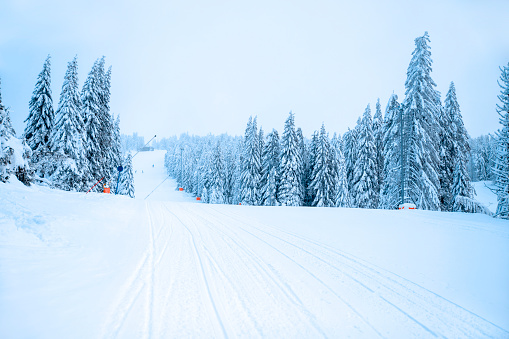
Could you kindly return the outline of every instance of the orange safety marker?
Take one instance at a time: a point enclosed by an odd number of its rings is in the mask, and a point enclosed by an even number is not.
[[[201,200],[201,197],[196,197],[196,200],[199,201]]]
[[[181,186],[179,189],[179,191],[183,191],[184,190]]]
[[[109,194],[110,192],[110,188],[107,184],[103,184],[103,193],[105,193]]]

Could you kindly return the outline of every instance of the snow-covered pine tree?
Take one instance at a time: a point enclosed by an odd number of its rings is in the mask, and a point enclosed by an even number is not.
[[[234,174],[233,185],[232,204],[239,204],[241,201],[241,165],[243,141],[242,138],[235,140],[234,146],[235,150],[235,156],[236,166]]]
[[[311,180],[311,169],[309,153],[302,131],[300,127],[296,128],[296,133],[298,141],[298,145],[300,156],[300,160],[298,164],[298,170],[300,181],[300,195],[301,205],[306,205],[307,188]],[[310,169],[309,171],[306,169]]]
[[[376,104],[376,108],[375,113],[373,117],[373,133],[375,145],[376,153],[377,175],[377,193],[380,194],[380,190],[382,186],[383,179],[383,175],[382,175],[384,163],[383,154],[383,118],[381,108],[380,99],[378,99]]]
[[[258,135],[258,144],[259,166],[259,175],[257,191],[257,205],[263,205],[263,187],[265,186],[264,177],[262,176],[263,166],[262,162],[264,146],[264,132],[261,126],[260,127]]]
[[[328,135],[325,130],[324,124],[322,124],[315,149],[315,154],[312,174],[309,189],[313,191],[314,200],[312,202],[312,206],[323,207],[327,207],[334,206],[335,194],[334,167],[332,161],[332,153]]]
[[[120,117],[118,114],[115,119],[113,124],[112,143],[113,165],[115,169],[120,165],[122,164],[122,148],[121,144],[120,123]]]
[[[243,147],[242,167],[241,178],[241,203],[244,205],[258,205],[259,194],[258,191],[259,187],[261,168],[261,157],[259,137],[258,132],[256,118],[250,117],[246,128]]]
[[[54,162],[54,170],[52,171],[51,178],[55,186],[62,189],[72,191],[79,191],[82,187],[82,181],[83,173],[87,171],[87,161],[83,143],[84,131],[84,124],[80,114],[80,108],[81,102],[79,97],[78,82],[78,73],[77,56],[69,64],[65,75],[56,116],[54,128],[51,130],[49,145],[52,155],[51,157]]]
[[[262,189],[263,196],[262,201],[263,206],[274,206],[278,205],[277,198],[278,176],[280,156],[280,142],[278,133],[274,128],[267,136],[263,151],[262,164],[262,175],[264,186]]]
[[[496,213],[497,216],[504,219],[509,219],[509,62],[508,65],[501,68],[501,75],[499,85],[501,88],[501,93],[498,97],[501,103],[497,105],[497,110],[500,116],[500,124],[502,125],[497,134],[498,138],[498,144],[494,169],[495,179],[495,184],[497,188],[497,197],[498,203]]]
[[[195,172],[194,177],[196,189],[195,189],[197,196],[201,198],[202,202],[208,203],[208,194],[207,190],[209,170],[209,166],[210,150],[207,144],[203,144],[202,147],[197,165],[197,168]]]
[[[99,64],[98,59],[94,64],[86,79],[81,92],[81,116],[84,122],[85,128],[85,150],[89,165],[88,170],[84,177],[84,185],[90,187],[98,180],[107,174],[103,172],[103,157],[101,151],[101,124],[99,119],[100,115],[100,82],[97,77]],[[99,187],[96,191],[100,191]]]
[[[225,168],[221,145],[219,141],[218,141],[216,146],[215,146],[210,159],[210,174],[208,178],[208,183],[207,187],[209,194],[208,202],[214,204],[221,204],[225,203],[224,189],[225,183]]]
[[[438,122],[441,107],[440,94],[435,88],[437,84],[431,79],[432,61],[428,44],[430,40],[427,32],[423,36],[415,39],[416,47],[412,54],[412,58],[408,67],[407,74],[405,98],[403,103],[404,117],[404,144],[405,150],[404,154],[405,174],[405,200],[416,204],[417,208],[429,210],[440,210],[440,202],[439,191],[440,187],[439,174],[439,136],[440,126]]]
[[[132,198],[136,197],[135,196],[134,180],[133,175],[132,158],[131,154],[127,154],[126,158],[125,158],[123,166],[123,170],[120,176],[119,190],[119,194],[127,195]]]
[[[231,142],[225,145],[226,150],[224,152],[224,170],[225,176],[224,187],[224,191],[225,203],[230,204],[234,203],[236,192],[236,183],[239,179],[238,174],[239,172],[237,168],[239,164],[238,162],[237,145],[236,141],[231,139]]]
[[[99,62],[99,66],[97,69],[98,74],[96,76],[99,80],[100,88],[98,92],[100,105],[99,116],[101,135],[100,142],[100,146],[103,158],[103,165],[102,169],[105,174],[106,172],[109,180],[113,177],[116,171],[115,163],[116,163],[113,145],[114,141],[114,122],[111,115],[109,103],[110,101],[111,75],[111,65],[106,73],[104,70],[105,66],[105,57],[103,56]]]
[[[316,161],[317,149],[319,141],[319,131],[314,131],[311,138],[308,149],[306,153],[306,159],[303,160],[304,166],[304,177],[308,180],[304,182],[305,188],[305,193],[303,203],[304,206],[312,206],[315,199],[315,190],[311,189],[311,184],[313,169],[313,167]]]
[[[51,161],[44,161],[49,152],[48,144],[50,139],[50,135],[54,124],[54,113],[51,86],[51,66],[49,54],[44,63],[42,71],[39,73],[35,87],[29,105],[29,115],[25,121],[26,125],[24,133],[24,137],[28,145],[33,150],[31,160],[34,169],[39,176],[45,177],[47,173],[51,171]]]
[[[453,162],[452,181],[442,188],[442,192],[449,191],[450,193],[444,195],[444,197],[450,197],[450,201],[446,200],[445,210],[462,211],[470,212],[468,206],[472,206],[476,203],[473,199],[474,190],[470,183],[470,178],[467,169],[467,159],[470,151],[470,147],[468,142],[469,137],[464,125],[456,95],[455,87],[452,81],[446,97],[444,111],[450,121],[452,134],[450,145],[451,150],[444,153],[447,155],[451,155],[453,159],[444,158],[449,161]],[[466,206],[462,206],[462,203],[468,199],[473,201]],[[449,167],[446,163],[443,168]],[[464,199],[458,199],[459,195]]]
[[[29,164],[29,159],[31,155],[31,150],[23,140],[16,138],[15,133],[10,120],[10,115],[8,109],[2,104],[1,87],[1,81],[0,84],[0,182],[7,182],[13,174],[22,182],[26,185],[30,185],[32,173]]]
[[[348,128],[347,132],[343,135],[343,152],[345,159],[345,164],[346,178],[348,186],[348,190],[350,195],[352,207],[357,207],[355,198],[352,186],[353,186],[353,176],[355,164],[357,160],[359,147],[357,138],[358,140],[359,127],[361,123],[361,118],[359,117],[357,121],[356,127],[353,129]]]
[[[380,192],[380,197],[379,208],[386,209],[397,209],[401,201],[401,162],[402,158],[401,153],[401,125],[402,109],[397,100],[397,95],[392,94],[388,102],[384,118],[383,131],[383,151],[384,165],[382,174],[383,180]]]
[[[1,78],[0,80],[0,111],[2,111],[2,121],[1,119],[2,132],[4,136],[7,135],[15,136],[15,130],[13,129],[8,108],[5,107],[2,102],[1,85]]]
[[[451,81],[451,83],[444,104],[444,108],[440,110],[440,130],[439,135],[440,144],[438,149],[440,153],[440,170],[439,174],[440,182],[440,193],[441,209],[445,211],[451,211],[454,197],[452,194],[451,187],[453,183],[453,175],[456,165],[455,159],[457,150],[455,138],[455,127],[453,123],[453,118],[457,111],[459,113],[459,106],[457,102],[454,85]]]
[[[341,136],[336,136],[335,133],[331,141],[331,147],[334,153],[333,157],[334,157],[336,166],[335,167],[336,175],[335,184],[336,186],[334,191],[335,193],[335,199],[334,199],[336,207],[351,207],[351,202],[350,195],[348,191],[348,185],[346,181],[346,177],[345,162],[344,157],[342,151],[342,145]]]
[[[355,163],[353,171],[353,178],[352,191],[357,207],[364,208],[376,208],[378,205],[378,195],[376,191],[377,183],[377,173],[376,154],[375,141],[373,136],[372,125],[371,110],[368,103],[359,127],[358,138],[358,157]]]
[[[284,130],[281,142],[280,180],[277,194],[279,203],[284,206],[302,206],[300,185],[301,177],[300,167],[301,161],[300,157],[301,155],[298,144],[299,140],[295,128],[294,115],[291,111],[285,123]]]
[[[489,134],[480,136],[474,139],[470,139],[472,158],[472,163],[474,174],[471,179],[474,181],[485,181],[494,179],[493,172],[494,163],[497,146],[497,138],[493,135]]]

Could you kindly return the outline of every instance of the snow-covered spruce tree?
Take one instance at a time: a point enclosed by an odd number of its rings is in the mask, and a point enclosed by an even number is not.
[[[342,151],[342,144],[341,137],[334,134],[331,143],[332,149],[334,153],[333,157],[335,160],[335,167],[336,175],[335,184],[336,186],[334,191],[335,193],[335,199],[334,199],[336,207],[351,207],[351,200],[350,195],[348,191],[348,185],[346,181],[346,177],[345,162],[344,157]]]
[[[306,202],[307,188],[311,180],[310,178],[311,174],[311,167],[309,153],[301,128],[300,127],[296,129],[296,133],[298,141],[298,146],[300,154],[300,160],[298,164],[298,170],[300,181],[300,193],[301,205],[306,206]],[[309,203],[312,201],[310,199]]]
[[[238,169],[239,165],[238,146],[236,140],[231,140],[231,142],[225,142],[224,161],[224,174],[225,172],[224,189],[225,203],[229,204],[233,204],[235,200],[235,196],[237,195],[236,189],[238,184],[237,183],[240,179],[239,174],[241,173]]]
[[[306,153],[306,157],[303,161],[304,165],[304,177],[308,180],[304,182],[305,188],[305,193],[303,203],[304,206],[312,206],[315,198],[315,190],[311,189],[311,183],[312,177],[313,167],[316,161],[318,143],[319,143],[319,131],[314,131],[310,140],[308,149]]]
[[[257,191],[257,205],[263,205],[263,188],[265,185],[264,180],[263,182],[264,177],[262,176],[263,166],[262,161],[264,146],[264,132],[261,126],[260,127],[258,135],[258,140],[259,146],[258,144],[259,164],[259,177]]]
[[[352,191],[357,207],[364,208],[375,208],[378,206],[377,179],[377,171],[376,156],[375,141],[373,136],[371,112],[370,106],[368,105],[363,115],[359,128],[358,137],[358,157],[355,163],[353,171],[353,176]]]
[[[383,175],[382,175],[384,163],[383,156],[383,118],[381,108],[380,99],[378,99],[376,104],[376,108],[375,113],[373,117],[373,122],[372,126],[375,145],[376,153],[377,175],[377,193],[380,194],[380,190],[382,185],[383,179]]]
[[[242,138],[235,140],[234,144],[235,150],[235,157],[236,165],[233,182],[233,187],[232,204],[238,205],[241,201],[241,170],[242,148],[243,142]]]
[[[358,153],[359,147],[357,138],[358,138],[359,127],[361,123],[361,118],[359,117],[357,121],[356,127],[353,129],[348,128],[347,132],[343,135],[343,152],[345,159],[345,168],[349,194],[351,199],[352,207],[357,207],[355,198],[352,186],[353,186],[353,179],[354,167],[358,157]]]
[[[195,194],[201,198],[202,202],[208,203],[208,193],[207,189],[209,172],[210,154],[210,145],[204,142],[201,146],[201,151],[198,160],[196,169],[193,178],[195,182]],[[175,175],[172,176],[175,177]]]
[[[291,111],[285,123],[284,131],[281,142],[280,180],[277,194],[279,203],[284,206],[302,206],[300,184],[301,180],[300,165],[301,161],[297,134],[295,128],[294,115]]]
[[[133,175],[132,158],[131,154],[127,154],[126,158],[125,158],[123,166],[123,170],[121,173],[120,177],[119,190],[119,194],[126,195],[134,199],[135,195],[134,180]]]
[[[407,74],[405,98],[403,103],[404,129],[405,202],[411,202],[416,204],[417,208],[429,210],[440,210],[440,202],[439,191],[440,187],[439,174],[439,135],[440,127],[438,122],[441,107],[440,94],[435,88],[437,84],[431,79],[432,63],[431,54],[428,47],[429,37],[427,31],[423,36],[415,39],[416,47],[412,54],[412,58],[408,67]]]
[[[267,136],[263,151],[262,162],[262,176],[264,185],[262,189],[262,205],[267,206],[277,206],[277,194],[280,150],[280,142],[278,133],[274,128]]]
[[[110,108],[109,104],[110,100],[111,76],[111,65],[106,73],[104,69],[105,60],[104,56],[100,59],[97,77],[100,83],[100,89],[99,93],[100,103],[99,117],[101,133],[100,143],[101,151],[102,152],[104,161],[103,166],[103,170],[107,175],[109,181],[113,178],[116,172],[116,157],[114,145],[114,123],[113,118],[110,112]]]
[[[495,183],[497,190],[497,197],[498,203],[496,213],[497,216],[504,219],[509,219],[509,62],[508,65],[501,68],[501,75],[499,85],[501,88],[501,93],[498,97],[501,103],[497,105],[497,110],[500,116],[500,124],[502,125],[497,134],[498,140],[498,144],[494,169],[495,179]]]
[[[100,83],[97,75],[98,61],[96,61],[88,75],[83,86],[81,94],[81,111],[80,113],[85,125],[85,151],[89,166],[88,171],[83,177],[85,186],[90,187],[98,180],[107,174],[103,172],[103,159],[101,151],[101,145],[100,141],[101,135],[101,126],[99,118],[100,114]],[[99,187],[96,191],[100,191]]]
[[[474,181],[485,181],[494,179],[493,170],[498,140],[494,135],[489,134],[480,136],[474,139],[470,139],[471,158],[473,169],[473,176],[471,179]]]
[[[122,164],[122,148],[121,144],[120,123],[120,118],[118,114],[115,119],[113,124],[112,143],[113,167],[116,168],[120,165]]]
[[[33,150],[31,160],[35,172],[41,177],[45,177],[48,171],[52,170],[46,167],[53,165],[51,161],[44,161],[49,152],[49,145],[50,136],[54,123],[54,113],[51,86],[51,67],[50,58],[49,54],[44,63],[42,71],[39,73],[35,87],[29,105],[29,115],[25,121],[26,125],[24,133],[24,137],[28,145]]]
[[[224,191],[225,179],[225,174],[224,176],[225,169],[223,156],[220,142],[218,141],[216,146],[214,148],[210,158],[208,181],[206,185],[208,192],[208,202],[214,204],[221,204],[225,203]]]
[[[442,210],[451,211],[454,203],[455,195],[451,190],[458,161],[460,161],[460,166],[464,167],[458,173],[463,173],[468,174],[466,168],[467,158],[470,151],[470,147],[468,143],[469,136],[464,126],[456,94],[454,83],[451,82],[444,104],[440,121],[441,128],[440,133],[440,152],[441,160],[440,164],[441,204]],[[465,189],[460,191],[472,191],[472,188]],[[470,185],[469,180],[467,180],[464,185]],[[471,194],[467,197],[471,198]]]
[[[334,206],[335,194],[334,193],[335,186],[334,167],[332,156],[333,155],[330,144],[328,135],[325,130],[324,124],[322,124],[315,149],[315,154],[312,174],[311,177],[312,179],[309,185],[309,189],[313,191],[314,200],[312,202],[312,206],[323,207],[327,207]]]
[[[89,174],[86,179],[90,184],[105,176],[105,182],[111,181],[115,173],[115,160],[112,151],[113,128],[112,121],[109,110],[110,86],[111,66],[105,74],[104,67],[104,57],[95,62],[84,84],[81,95],[82,105],[81,114],[84,120],[85,126],[86,151],[89,162]]]
[[[78,71],[77,58],[75,57],[69,64],[65,75],[56,116],[55,124],[50,135],[49,147],[52,153],[51,158],[54,163],[54,168],[51,174],[51,179],[54,185],[59,188],[70,191],[79,191],[82,187],[82,181],[83,173],[87,172],[87,161],[83,143],[84,133],[84,124],[80,114],[80,108],[81,102],[79,97],[78,82]]]
[[[17,138],[11,123],[9,111],[2,103],[1,88],[1,81],[0,84],[0,182],[7,182],[12,175],[14,175],[22,182],[26,185],[30,185],[31,177],[33,173],[30,169],[29,163],[29,159],[31,155],[31,149],[26,145],[25,141]]]
[[[243,147],[242,167],[241,174],[241,203],[244,205],[257,205],[259,197],[259,186],[261,170],[261,153],[256,118],[250,117],[246,128]]]
[[[401,201],[401,162],[402,158],[401,153],[401,123],[402,109],[397,100],[397,95],[392,94],[387,105],[384,119],[383,130],[383,141],[382,139],[384,154],[383,152],[384,164],[382,175],[384,179],[380,191],[380,197],[379,208],[386,209],[397,209]]]
[[[451,150],[444,153],[452,155],[452,159],[449,161],[454,162],[452,176],[452,181],[448,187],[441,187],[444,192],[447,190],[450,192],[450,200],[446,206],[446,210],[469,212],[475,212],[487,210],[486,208],[475,208],[479,203],[473,199],[474,190],[470,183],[470,178],[467,169],[467,158],[470,151],[470,147],[468,142],[469,137],[464,125],[456,95],[454,83],[451,82],[449,90],[446,96],[444,111],[445,115],[449,117],[451,124],[452,135],[451,142]],[[449,194],[444,194],[446,198]],[[442,166],[447,168],[448,166]]]

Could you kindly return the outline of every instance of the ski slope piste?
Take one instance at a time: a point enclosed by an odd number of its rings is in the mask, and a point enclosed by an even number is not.
[[[144,197],[166,177],[163,163],[164,151],[142,152],[134,158],[136,198],[96,193],[69,193],[37,186],[26,187],[14,180],[0,186],[0,338],[215,338],[232,337],[311,338],[331,337],[336,338],[509,338],[509,222],[478,214],[333,208],[261,207],[202,204],[185,192],[175,191],[175,181],[167,180],[145,201]]]

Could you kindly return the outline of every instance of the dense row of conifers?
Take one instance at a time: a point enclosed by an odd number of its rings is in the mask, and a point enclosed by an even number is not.
[[[454,83],[451,83],[443,105],[431,75],[431,56],[428,45],[429,39],[427,33],[415,40],[416,47],[407,71],[405,99],[400,104],[396,95],[391,95],[384,116],[378,101],[373,119],[369,105],[355,127],[341,136],[334,134],[331,139],[323,126],[308,139],[304,138],[300,128],[296,128],[292,111],[286,121],[281,139],[276,129],[265,135],[261,128],[257,129],[257,118],[250,118],[243,138],[224,135],[201,137],[184,135],[166,142],[168,150],[165,160],[169,175],[177,179],[179,186],[199,197],[203,202],[253,205],[318,206],[333,206],[394,209],[402,202],[402,185],[404,201],[414,203],[420,209],[490,213],[488,209],[475,200],[467,163],[471,158],[468,134],[464,127],[456,95]],[[479,176],[491,176],[496,180],[503,175],[504,160],[498,150],[492,160],[494,173],[480,157],[470,164],[470,172],[484,170]],[[509,81],[503,79],[508,70],[503,68],[502,92],[509,92]],[[501,215],[504,216],[504,189],[499,189]],[[501,115],[507,114],[509,103],[502,100]],[[502,134],[499,133],[497,150],[503,148]],[[472,144],[482,148],[484,140],[480,140]]]

